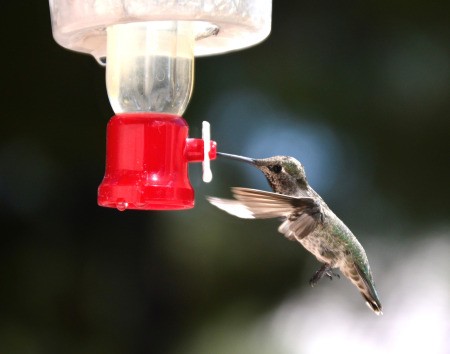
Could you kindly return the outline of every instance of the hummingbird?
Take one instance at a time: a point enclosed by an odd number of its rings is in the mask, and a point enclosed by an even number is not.
[[[314,274],[310,280],[310,286],[314,286],[325,276],[331,279],[335,276],[340,277],[333,269],[337,269],[357,287],[369,308],[378,315],[382,315],[382,306],[378,296],[366,253],[361,244],[347,226],[337,217],[320,196],[308,183],[303,165],[293,157],[287,156],[280,156],[258,159],[218,152],[220,156],[247,163],[259,169],[265,176],[273,192],[234,186],[231,190],[235,199],[225,199],[214,197],[207,197],[208,201],[215,206],[235,216],[246,219],[258,219],[281,218],[282,222],[278,229],[287,239],[298,242],[308,251],[313,254],[322,265]]]

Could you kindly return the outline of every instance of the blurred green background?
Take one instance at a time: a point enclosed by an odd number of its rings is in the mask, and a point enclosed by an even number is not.
[[[201,165],[190,166],[191,181],[196,191],[196,208],[181,212],[125,212],[97,207],[96,190],[103,177],[106,123],[113,114],[105,91],[104,70],[92,58],[60,48],[52,38],[48,2],[3,1],[2,8],[2,113],[0,136],[0,353],[323,353],[327,351],[351,353],[450,353],[450,289],[449,152],[450,128],[449,113],[450,55],[449,2],[403,1],[394,2],[307,1],[285,2],[274,0],[272,34],[259,46],[230,54],[197,59],[194,95],[185,115],[192,137],[200,136],[201,120],[208,120],[221,151],[263,158],[277,154],[293,155],[304,163],[309,181],[358,237],[368,254],[384,308],[384,316],[376,317],[366,306],[355,288],[345,279],[322,282],[312,290],[307,282],[319,265],[312,255],[277,233],[277,220],[249,221],[236,219],[207,204],[205,195],[230,196],[229,186],[243,186],[268,189],[263,177],[248,166],[221,160],[212,163],[214,179],[208,186],[201,182]]]

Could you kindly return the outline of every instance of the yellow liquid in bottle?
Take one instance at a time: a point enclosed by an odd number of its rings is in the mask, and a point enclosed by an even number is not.
[[[181,115],[186,108],[192,92],[194,71],[193,40],[188,22],[158,22],[156,23],[140,23],[116,25],[108,29],[108,44],[106,78],[108,95],[113,109],[116,113],[132,112],[161,112]]]

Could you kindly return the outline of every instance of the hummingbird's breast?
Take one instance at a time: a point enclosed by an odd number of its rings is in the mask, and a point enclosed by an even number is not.
[[[320,262],[329,264],[333,268],[340,267],[342,262],[346,256],[345,250],[342,244],[331,236],[328,231],[319,226],[316,230],[307,236],[300,240],[300,243],[320,261]]]
[[[314,231],[299,241],[303,246],[317,258],[320,262],[329,264],[333,268],[342,268],[349,263],[353,263],[354,247],[358,248],[359,243],[349,229],[343,223],[326,205],[323,209],[324,216],[323,223],[318,225]]]

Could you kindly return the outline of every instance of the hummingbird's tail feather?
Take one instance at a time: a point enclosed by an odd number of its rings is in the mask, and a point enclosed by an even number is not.
[[[369,295],[362,291],[361,292],[361,293],[363,297],[366,301],[366,303],[370,309],[371,309],[378,315],[382,315],[383,313],[381,304],[378,299],[373,298]]]
[[[373,310],[377,315],[382,315],[382,306],[373,282],[371,272],[369,267],[366,273],[362,271],[362,269],[355,263],[355,267],[359,276],[361,280],[356,284],[358,287],[369,308]]]
[[[365,274],[355,262],[354,267],[353,266],[343,269],[341,267],[341,272],[356,286],[365,300],[369,308],[374,311],[374,313],[378,315],[382,315],[382,306],[380,301],[376,290],[374,286],[371,274],[369,268]]]

